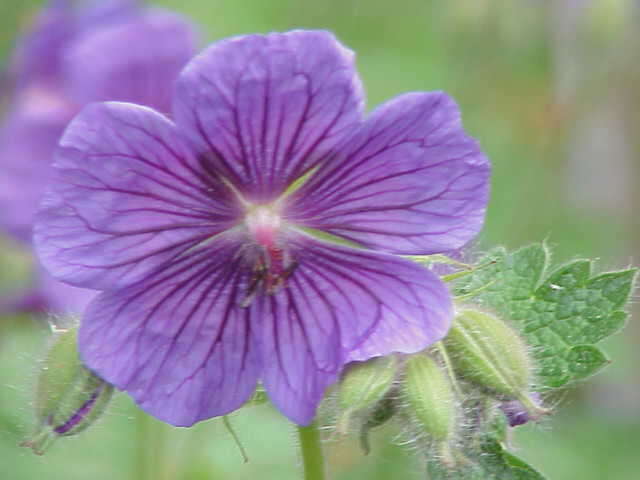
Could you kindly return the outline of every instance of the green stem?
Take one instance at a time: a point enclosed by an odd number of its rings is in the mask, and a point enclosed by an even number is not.
[[[550,414],[552,412],[550,410],[539,405],[535,402],[532,399],[529,395],[525,393],[518,396],[517,398],[527,411],[531,419],[535,421],[539,419],[541,416]]]
[[[299,438],[304,470],[304,480],[325,480],[325,466],[321,442],[320,433],[315,422],[307,426],[298,426],[298,432]]]
[[[239,450],[240,453],[243,459],[244,463],[248,463],[249,459],[247,454],[237,434],[231,424],[228,416],[224,415],[222,418],[224,427],[231,436]]]

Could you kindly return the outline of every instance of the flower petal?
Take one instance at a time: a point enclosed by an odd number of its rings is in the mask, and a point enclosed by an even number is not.
[[[463,131],[457,105],[445,93],[407,93],[383,105],[371,114],[360,131],[346,145],[346,149],[320,170],[290,199],[289,220],[354,241],[366,246],[398,254],[431,254],[457,249],[474,237],[482,227],[489,189],[489,163],[476,142]]]
[[[43,200],[42,209],[36,222],[34,240],[43,264],[58,278],[78,286],[99,289],[112,289],[135,281],[151,269],[231,226],[238,212],[230,198],[231,194],[219,179],[203,170],[182,142],[172,123],[162,116],[147,108],[129,104],[108,103],[91,105],[73,120],[63,136],[54,166],[56,180]]]
[[[87,305],[98,293],[94,290],[82,289],[59,281],[52,277],[40,267],[34,274],[33,284],[28,287],[12,292],[8,295],[0,295],[0,315],[7,315],[24,313],[61,315],[67,318],[73,318],[82,314]]]
[[[253,201],[265,202],[273,199],[295,180],[315,165],[360,123],[363,101],[361,86],[353,65],[354,54],[342,46],[331,33],[322,31],[294,31],[283,34],[253,35],[237,37],[218,42],[191,61],[179,78],[174,107],[176,123],[192,133],[194,141],[203,152],[209,153],[220,169]]]
[[[197,250],[132,286],[116,291],[103,292],[88,307],[80,328],[79,347],[83,361],[100,376],[120,389],[127,391],[145,411],[164,421],[177,426],[189,426],[198,421],[228,413],[240,407],[254,391],[259,373],[259,364],[251,342],[253,325],[249,321],[249,309],[238,308],[239,298],[244,292],[242,272],[236,244],[219,240],[207,248]]]
[[[181,17],[167,12],[156,10],[134,17],[128,21],[89,31],[75,40],[66,57],[67,75],[69,91],[79,105],[95,101],[124,101],[152,107],[164,113],[170,113],[174,84],[179,72],[195,52],[195,36],[192,26]]]
[[[409,261],[389,255],[331,245],[307,239],[296,250],[298,266],[289,278],[286,288],[275,295],[262,297],[256,306],[254,322],[261,325],[259,340],[262,348],[264,385],[272,400],[284,414],[296,423],[305,424],[310,422],[327,386],[335,381],[346,361],[361,360],[394,352],[412,353],[423,349],[442,338],[448,330],[452,315],[451,299],[445,286],[434,274]]]

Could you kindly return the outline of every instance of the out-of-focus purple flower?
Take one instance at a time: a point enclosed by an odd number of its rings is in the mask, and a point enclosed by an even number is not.
[[[513,427],[528,423],[532,418],[530,413],[524,405],[519,400],[503,401],[499,406],[499,407],[505,415],[510,426]],[[541,401],[541,397],[538,393],[534,392],[530,396],[532,403],[536,405],[539,405]]]
[[[69,121],[84,104],[96,101],[114,100],[138,103],[166,112],[170,110],[172,88],[178,73],[195,51],[195,36],[191,25],[179,16],[162,10],[140,9],[134,0],[110,0],[95,2],[76,10],[70,1],[58,0],[51,2],[35,21],[33,29],[20,40],[9,71],[15,80],[15,95],[0,136],[0,167],[4,173],[0,191],[0,226],[19,240],[30,243],[32,220],[43,188],[49,182],[49,166],[56,143]]]
[[[302,425],[310,422],[326,387],[334,382],[345,364],[395,352],[415,353],[446,335],[452,316],[451,296],[436,274],[395,254],[431,254],[460,248],[481,229],[488,195],[489,164],[476,142],[464,133],[456,104],[444,93],[410,93],[394,98],[363,119],[363,95],[352,54],[327,31],[295,31],[288,33],[237,37],[217,42],[189,63],[178,79],[171,120],[148,108],[113,102],[91,105],[73,120],[63,136],[55,162],[56,180],[45,199],[35,230],[35,240],[42,262],[59,280],[103,291],[87,308],[80,331],[80,349],[85,363],[102,377],[131,394],[144,410],[171,424],[184,426],[237,409],[249,398],[260,378],[273,403],[290,419]]]
[[[19,90],[38,84],[43,84],[52,87],[60,87],[61,71],[62,55],[65,45],[71,42],[76,30],[70,0],[52,0],[37,16],[33,21],[29,30],[18,42],[9,66],[9,74]]]
[[[9,75],[15,91],[0,133],[0,229],[25,245],[30,245],[33,219],[41,195],[50,180],[53,151],[65,127],[83,105],[95,101],[114,100],[135,102],[166,112],[170,110],[172,89],[178,73],[195,51],[195,36],[192,26],[179,16],[162,10],[140,8],[134,0],[110,0],[87,3],[75,9],[72,1],[54,0],[37,16],[32,28],[18,43],[9,68]],[[15,306],[40,305],[46,310],[63,312],[79,304],[66,302],[65,297],[53,298],[56,290],[49,279],[39,281],[36,276],[34,282],[48,286],[42,290],[24,293],[24,298],[40,298],[39,302],[21,302],[17,299],[11,300]],[[61,285],[61,291],[69,288]]]
[[[50,275],[44,270],[39,268],[34,276],[33,284],[27,289],[22,290],[17,293],[0,297],[0,316],[19,312],[24,313],[64,313],[80,315],[87,305],[95,295],[95,291],[77,287],[57,280]]]

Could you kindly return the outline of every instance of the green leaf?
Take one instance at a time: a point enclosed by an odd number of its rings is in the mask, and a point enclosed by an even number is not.
[[[491,436],[487,436],[483,440],[477,451],[473,452],[465,459],[461,459],[455,467],[447,467],[436,459],[430,459],[427,464],[427,471],[429,480],[545,480],[544,476],[521,459],[512,454],[505,449],[503,444]]]
[[[483,455],[479,456],[480,464],[488,476],[483,477],[507,480],[544,480],[545,477],[521,459],[506,451],[502,443],[500,443],[491,438],[485,440],[482,449]]]
[[[637,268],[592,275],[593,262],[589,260],[574,260],[548,273],[549,252],[545,244],[535,244],[510,253],[501,247],[492,251],[478,263],[494,262],[484,268],[478,269],[454,282],[454,295],[467,295],[471,301],[491,310],[513,323],[531,346],[538,367],[537,377],[541,387],[555,388],[590,376],[609,363],[607,357],[596,347],[596,343],[618,331],[624,326],[627,316],[623,309],[628,301],[636,278]]]
[[[521,459],[506,450],[504,443],[507,426],[506,418],[502,415],[497,415],[491,419],[483,427],[486,431],[475,436],[465,438],[462,443],[453,448],[452,456],[455,461],[455,465],[447,465],[437,457],[430,457],[427,462],[427,478],[431,480],[545,480],[545,477]]]
[[[571,348],[567,356],[569,368],[575,379],[585,378],[595,373],[610,362],[604,353],[596,347],[592,345],[578,345]]]

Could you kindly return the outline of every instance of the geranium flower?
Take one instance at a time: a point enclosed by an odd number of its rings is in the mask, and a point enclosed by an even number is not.
[[[489,166],[477,143],[463,132],[456,104],[444,93],[410,93],[394,98],[363,119],[363,95],[352,52],[341,46],[331,33],[320,31],[294,31],[289,33],[235,37],[214,44],[186,65],[177,83],[171,120],[149,108],[123,103],[89,105],[66,129],[55,163],[57,178],[46,198],[34,232],[41,260],[55,276],[70,283],[103,291],[88,307],[82,322],[79,343],[83,361],[103,378],[131,394],[143,409],[167,423],[183,426],[237,409],[248,399],[259,380],[280,412],[299,425],[310,422],[327,386],[335,381],[345,363],[395,352],[415,353],[445,336],[453,313],[449,292],[436,275],[397,254],[430,254],[459,248],[481,229],[487,199]]]
[[[162,10],[139,8],[134,0],[107,0],[76,8],[71,1],[54,0],[36,18],[32,28],[18,43],[7,74],[14,85],[9,111],[0,133],[0,229],[25,246],[30,247],[33,220],[40,198],[51,177],[51,164],[55,147],[65,127],[82,106],[93,101],[117,100],[141,103],[168,113],[170,109],[172,89],[178,73],[195,52],[195,36],[191,25],[178,16]],[[22,298],[2,299],[0,309],[25,308],[65,311],[80,311],[91,295],[87,292],[72,291],[72,287],[59,284],[43,272],[37,272],[35,290],[22,293]]]

